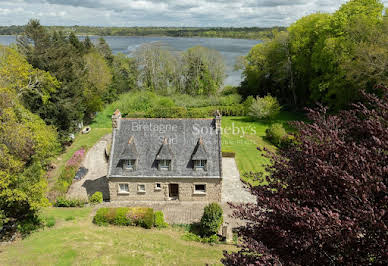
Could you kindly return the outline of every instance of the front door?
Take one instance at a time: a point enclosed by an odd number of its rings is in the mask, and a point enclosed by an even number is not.
[[[179,185],[177,184],[169,184],[169,195],[170,199],[176,200],[179,199]]]

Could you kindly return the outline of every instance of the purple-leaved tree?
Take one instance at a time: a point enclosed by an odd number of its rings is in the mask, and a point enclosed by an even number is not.
[[[383,264],[388,265],[387,230],[388,215],[387,211],[388,201],[387,189],[388,175],[388,88],[381,88],[384,96],[378,97],[363,92],[364,103],[354,104],[350,109],[334,115],[327,114],[326,109],[322,108],[318,111],[309,111],[310,123],[295,122],[298,132],[295,136],[294,144],[281,148],[276,154],[269,154],[273,164],[267,168],[270,174],[269,185],[252,188],[252,192],[257,196],[257,204],[235,206],[235,216],[249,221],[246,225],[237,229],[242,241],[240,252],[225,253],[222,262],[226,265],[339,265],[358,265]]]

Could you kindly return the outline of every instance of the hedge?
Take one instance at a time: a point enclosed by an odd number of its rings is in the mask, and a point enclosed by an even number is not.
[[[87,202],[87,201],[79,199],[67,199],[63,197],[59,197],[54,204],[54,207],[83,207]]]
[[[102,208],[98,209],[92,223],[94,223],[101,226],[110,224],[114,225],[127,226],[133,225],[134,226],[140,226],[149,229],[154,225],[154,214],[152,208],[138,207],[122,207],[120,208]]]
[[[235,152],[231,151],[222,151],[222,157],[231,158],[235,158]]]
[[[166,108],[160,107],[155,107],[151,109],[146,112],[140,112],[124,114],[124,117],[135,118],[189,118],[204,118],[213,117],[218,109],[223,116],[242,116],[246,115],[246,107],[242,104],[234,104],[236,105],[221,106],[193,107],[194,108],[178,107],[170,107]]]

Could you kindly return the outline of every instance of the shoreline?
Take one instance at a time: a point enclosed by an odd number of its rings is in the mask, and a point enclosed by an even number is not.
[[[123,38],[132,37],[159,37],[178,38],[192,38],[217,39],[223,39],[242,40],[262,41],[264,41],[262,39],[250,38],[240,38],[226,37],[206,36],[178,36],[160,35],[156,34],[144,35],[104,35],[86,34],[76,34],[76,36],[81,37],[87,37],[85,36],[94,37],[125,37]],[[14,34],[15,35],[0,34],[0,36],[15,37],[19,36],[20,35]]]

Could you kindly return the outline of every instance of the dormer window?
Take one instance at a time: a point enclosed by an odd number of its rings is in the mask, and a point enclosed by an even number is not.
[[[125,145],[123,150],[119,157],[121,162],[122,162],[122,166],[123,170],[133,171],[136,170],[136,164],[138,156],[134,138],[133,136],[129,138],[128,143],[129,144]]]
[[[129,170],[135,170],[136,160],[125,160],[124,163],[124,169]]]
[[[163,170],[166,171],[170,170],[171,162],[171,160],[159,160],[158,164],[159,168],[159,170]]]
[[[208,156],[206,151],[204,142],[201,136],[198,140],[196,147],[195,147],[192,155],[192,159],[194,168],[194,170],[207,170],[207,160]]]
[[[206,168],[207,160],[194,160],[194,167],[197,171],[197,169],[201,169],[205,170]]]

